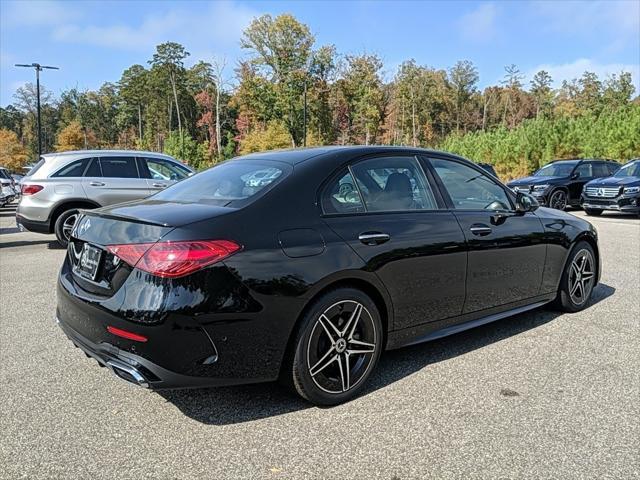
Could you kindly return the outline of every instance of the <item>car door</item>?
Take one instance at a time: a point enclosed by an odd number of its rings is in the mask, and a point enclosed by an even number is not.
[[[323,219],[365,262],[367,270],[375,272],[382,281],[391,296],[394,312],[394,329],[401,329],[461,314],[465,291],[466,259],[465,238],[453,214],[443,208],[442,200],[429,182],[416,156],[395,155],[372,157],[356,162],[336,175],[326,186],[322,194]]]
[[[150,195],[150,191],[146,179],[140,177],[135,157],[127,156],[103,156],[94,158],[82,181],[87,197],[104,206],[144,198]]]
[[[595,177],[594,174],[593,162],[587,161],[582,161],[575,169],[572,174],[571,180],[568,186],[570,195],[570,200],[575,203],[580,198],[584,185]]]
[[[188,177],[190,172],[185,168],[165,159],[150,157],[138,157],[138,163],[141,174],[146,180],[149,189],[152,194],[162,190],[175,183]]]
[[[512,198],[507,189],[485,173],[482,169],[454,159],[442,157],[431,157],[427,162],[449,207],[455,216],[461,227],[468,245],[468,257],[466,281],[466,296],[463,314],[506,305],[539,295],[545,263],[546,249],[543,224],[533,212],[521,213],[515,212]]]

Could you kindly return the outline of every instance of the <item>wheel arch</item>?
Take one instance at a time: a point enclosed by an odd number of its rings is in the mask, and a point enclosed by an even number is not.
[[[317,299],[324,294],[329,291],[340,288],[354,288],[359,290],[369,296],[376,306],[380,314],[383,330],[382,350],[386,349],[386,344],[390,327],[393,325],[393,311],[391,301],[386,290],[380,291],[383,286],[379,286],[361,276],[356,275],[328,281],[318,288],[314,290],[305,303],[298,316],[290,333],[287,342],[284,356],[280,368],[280,377],[284,372],[284,370],[292,357],[295,350],[295,345],[293,345],[301,324],[301,320]]]
[[[66,199],[55,206],[52,211],[49,221],[49,228],[50,232],[53,232],[56,221],[61,214],[65,211],[69,209],[76,208],[85,208],[92,209],[101,207],[101,205],[94,201],[86,199],[78,198],[72,199]]]
[[[569,251],[570,253],[578,242],[583,241],[588,243],[592,247],[595,256],[597,273],[596,274],[596,284],[599,283],[601,272],[601,259],[597,240],[593,234],[593,233],[585,231],[579,234],[573,241]],[[565,262],[565,269],[566,267],[566,263],[569,259],[569,255],[567,255],[567,259]]]

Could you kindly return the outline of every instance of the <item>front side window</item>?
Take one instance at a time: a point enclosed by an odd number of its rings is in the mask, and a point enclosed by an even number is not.
[[[594,176],[593,174],[593,170],[592,163],[581,163],[583,164],[579,165],[575,172],[579,174],[579,178],[590,178]]]
[[[352,171],[366,208],[367,212],[422,210],[432,210],[438,208],[432,191],[418,162],[415,157],[382,157],[365,160],[352,165]]]
[[[84,177],[102,177],[102,173],[100,167],[100,163],[98,159],[96,158],[92,158],[94,159],[91,159],[87,168],[85,172],[84,173]]]
[[[51,176],[53,177],[82,177],[85,171],[89,159],[83,159],[72,162],[58,171]]]
[[[139,178],[138,171],[134,157],[100,157],[100,163],[103,177],[116,178]]]
[[[345,169],[333,180],[325,187],[322,196],[322,208],[325,214],[342,214],[359,213],[364,212],[364,208],[353,178],[350,172]]]
[[[459,209],[482,210],[511,210],[512,206],[509,198],[503,187],[496,183],[488,176],[471,167],[458,162],[440,159],[431,159],[431,163],[453,202],[454,208]]]
[[[613,175],[620,167],[620,165],[616,163],[612,162],[608,162],[606,165],[610,175]]]
[[[593,173],[595,177],[605,177],[609,176],[609,170],[607,165],[603,163],[597,163],[593,165]]]
[[[189,171],[169,161],[163,159],[149,158],[145,159],[148,169],[150,178],[154,180],[169,181],[177,181],[182,180],[188,177]]]
[[[154,199],[178,202],[195,202],[223,206],[240,206],[245,200],[265,192],[283,178],[288,171],[288,167],[280,162],[235,160],[222,163],[214,167],[186,179],[153,196]]]

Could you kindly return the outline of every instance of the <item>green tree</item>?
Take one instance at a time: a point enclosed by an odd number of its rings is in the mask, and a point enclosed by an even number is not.
[[[449,70],[449,81],[451,85],[455,108],[455,118],[456,132],[459,132],[463,116],[470,99],[476,90],[476,86],[479,79],[477,68],[468,60],[459,61]]]
[[[536,118],[548,115],[552,104],[553,96],[552,85],[553,81],[548,72],[544,70],[539,70],[534,76],[530,83],[530,91],[535,100],[536,108]]]

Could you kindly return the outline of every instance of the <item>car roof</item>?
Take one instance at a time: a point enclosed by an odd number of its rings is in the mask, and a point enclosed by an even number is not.
[[[355,156],[379,153],[405,153],[428,154],[444,154],[450,156],[456,156],[449,153],[407,146],[388,146],[371,145],[367,146],[333,146],[313,147],[290,149],[276,150],[258,153],[252,153],[241,157],[237,157],[233,160],[271,160],[283,162],[295,165],[315,157],[331,154],[340,153],[346,153],[350,156]]]
[[[90,155],[102,156],[109,155],[130,155],[141,156],[145,155],[170,158],[173,158],[166,154],[157,152],[136,150],[116,149],[109,150],[105,149],[99,150],[77,150],[47,153],[42,155],[45,159],[50,158],[55,158],[67,156]]]

